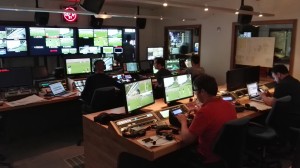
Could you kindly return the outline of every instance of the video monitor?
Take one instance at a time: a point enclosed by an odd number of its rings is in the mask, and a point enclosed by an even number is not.
[[[165,68],[169,70],[170,71],[175,71],[180,69],[180,63],[179,59],[173,59],[171,60],[165,60]]]
[[[95,68],[94,66],[94,62],[97,60],[103,60],[105,64],[106,69],[103,71],[112,71],[113,69],[113,57],[104,57],[102,58],[91,58],[92,62],[91,60],[92,70],[93,73]]]
[[[115,47],[114,49],[114,53],[119,54],[123,53],[123,48],[121,47]]]
[[[151,79],[146,79],[138,81],[137,81],[124,84],[126,96],[126,106],[125,104],[126,112],[129,113],[133,113],[137,110],[149,105],[153,104],[155,101],[153,94],[152,84]]]
[[[114,48],[112,47],[103,47],[102,50],[103,48],[103,53],[106,54],[110,54],[114,52]]]
[[[87,74],[91,72],[90,59],[91,58],[78,58],[74,59],[67,59],[65,60],[65,64],[66,74],[69,75],[70,75]]]
[[[182,74],[184,75],[180,75],[168,77],[163,78],[163,82],[165,95],[164,99],[166,103],[176,102],[178,100],[185,99],[183,98],[188,98],[193,96],[192,81],[191,74]]]
[[[102,38],[107,39],[107,31],[102,32],[101,29],[97,30],[91,29],[78,29],[78,41],[79,53],[82,54],[100,54],[101,52],[101,46],[108,45],[106,41],[106,44],[104,41],[102,45],[100,45],[101,37],[100,35],[102,35]],[[94,36],[95,36],[97,35],[98,40],[95,40]],[[99,42],[96,45],[95,41]]]
[[[116,47],[118,46],[122,46],[122,30],[120,29],[110,29],[106,30],[108,31],[108,46]]]
[[[185,64],[187,68],[193,67],[192,66],[191,59],[189,58],[185,60]]]
[[[26,30],[25,27],[5,26],[0,26],[0,58],[3,57],[11,57],[22,56],[26,56],[28,55],[27,50]]]
[[[246,87],[246,83],[244,70],[243,68],[238,68],[240,69],[235,69],[227,71],[226,74],[226,79],[227,91],[233,91],[239,89],[244,88]]]
[[[133,73],[139,72],[139,64],[136,62],[127,62],[126,64],[125,62],[124,71],[124,72]]]
[[[28,86],[32,86],[33,84],[33,78],[32,71],[30,67],[17,67],[13,68],[0,68],[0,77],[1,81],[0,84],[0,88],[8,88],[15,87]]]
[[[148,60],[153,60],[157,57],[159,57],[163,58],[163,47],[148,47],[147,50],[147,56]]]
[[[60,28],[40,27],[29,27],[29,36],[30,54],[33,55],[39,56],[52,55],[73,55],[77,54],[77,40],[75,34],[74,28]]]
[[[197,42],[195,43],[194,44],[194,52],[198,52],[199,50],[199,43]]]

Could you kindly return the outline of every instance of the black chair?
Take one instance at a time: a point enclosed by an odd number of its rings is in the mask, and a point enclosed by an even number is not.
[[[277,160],[273,161],[272,160],[268,163],[266,163],[266,154],[267,145],[271,143],[269,142],[275,141],[276,138],[278,138],[278,133],[276,133],[280,130],[276,130],[276,125],[280,117],[280,111],[284,109],[288,109],[287,106],[291,99],[291,96],[283,96],[285,97],[277,98],[266,118],[264,125],[258,123],[252,122],[250,122],[248,131],[249,135],[260,143],[262,147],[262,151],[260,161],[261,167],[265,167],[268,164],[273,164],[278,165],[281,163]]]
[[[84,114],[92,113],[93,112],[106,110],[119,107],[124,106],[124,99],[122,93],[122,91],[118,90],[113,86],[111,86],[107,87],[99,88],[95,90],[90,104],[84,103],[83,105],[83,109],[82,109]]]
[[[213,152],[219,156],[220,156],[224,164],[223,168],[241,168],[242,166],[243,161],[244,151],[246,144],[247,131],[248,127],[249,118],[245,117],[246,118],[242,118],[230,121],[224,124],[224,125],[219,135],[213,148]]]
[[[293,153],[292,164],[292,168],[299,168],[300,166],[300,128],[292,127],[290,127],[290,131],[291,130],[297,134],[295,148]]]
[[[0,154],[0,167],[6,167],[10,168],[11,167],[10,163],[6,162],[5,163],[5,159],[6,159],[4,155]],[[2,117],[0,114],[0,120],[1,122]]]

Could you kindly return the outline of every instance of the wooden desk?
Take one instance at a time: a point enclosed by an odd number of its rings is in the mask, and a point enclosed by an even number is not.
[[[84,140],[85,162],[85,168],[99,168],[99,164],[101,168],[116,168],[118,163],[118,159],[119,155],[123,152],[127,152],[146,159],[151,161],[177,150],[181,148],[181,139],[177,136],[175,137],[176,143],[171,144],[164,146],[159,147],[151,148],[150,149],[139,144],[136,139],[128,139],[123,137],[116,133],[111,126],[105,126],[98,123],[94,122],[94,117],[102,112],[97,112],[83,116],[83,130]],[[158,99],[155,104],[147,107],[144,109],[158,110],[166,106],[163,102],[163,99]],[[260,112],[246,111],[241,113],[237,113],[238,118],[245,117],[255,117],[262,114]],[[125,113],[125,108],[123,107],[104,111],[110,113]],[[147,135],[143,138],[155,135],[155,131],[147,131]],[[188,99],[181,101],[187,103],[188,103]]]
[[[78,94],[76,94],[66,97],[54,97],[50,99],[45,99],[45,101],[38,102],[25,105],[17,106],[12,107],[8,105],[4,102],[5,103],[1,106],[0,107],[0,113],[3,112],[11,111],[13,110],[22,109],[30,107],[41,106],[50,104],[63,102],[75,100],[79,99],[79,98]]]

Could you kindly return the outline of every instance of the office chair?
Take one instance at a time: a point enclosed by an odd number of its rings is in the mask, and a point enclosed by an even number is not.
[[[262,151],[260,161],[261,167],[265,167],[267,165],[266,160],[266,152],[267,144],[268,144],[277,138],[278,138],[278,134],[276,131],[275,127],[273,127],[272,128],[274,119],[278,119],[280,115],[280,111],[283,109],[288,109],[287,107],[288,103],[291,99],[291,96],[286,96],[276,99],[276,100],[266,118],[264,125],[258,123],[252,122],[250,122],[248,132],[250,136],[251,137],[259,141],[262,145]],[[269,164],[280,165],[280,162],[275,160],[268,163]]]
[[[94,91],[92,99],[90,104],[84,103],[83,112],[84,114],[88,114],[93,112],[106,110],[119,107],[124,106],[124,102],[122,94],[122,91],[117,91],[114,86],[111,86],[107,87],[99,88]]]
[[[10,163],[4,162],[5,160],[5,155],[4,157],[1,153],[0,156],[0,167],[6,167],[10,168],[11,167]],[[2,117],[0,114],[0,123],[2,118]]]
[[[300,167],[300,128],[292,127],[290,127],[290,130],[296,133],[297,133],[296,142],[295,148],[293,154],[292,164],[292,168],[296,168]]]
[[[215,144],[213,148],[213,152],[219,156],[220,156],[224,164],[223,168],[240,168],[242,167],[244,152],[246,141],[248,125],[250,118],[244,117],[246,118],[242,118],[230,121],[224,124],[223,128],[220,132]]]

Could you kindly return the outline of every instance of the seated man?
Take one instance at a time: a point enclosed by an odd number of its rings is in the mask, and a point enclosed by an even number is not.
[[[94,62],[95,70],[95,74],[92,75],[87,78],[85,86],[81,96],[82,99],[89,104],[91,103],[92,97],[94,93],[94,91],[98,88],[112,86],[114,86],[122,90],[122,85],[112,78],[104,73],[105,68],[105,64],[103,60],[98,60]]]
[[[165,68],[165,60],[162,58],[158,57],[154,59],[154,68],[158,70],[158,71],[155,75],[155,76],[157,80],[157,82],[154,87],[155,91],[154,94],[155,92],[155,98],[159,98],[163,97],[163,77],[170,76],[172,75],[170,71],[166,69]]]
[[[183,70],[178,70],[178,72],[179,74],[190,73],[192,77],[193,80],[196,76],[203,75],[205,72],[204,68],[200,67],[200,57],[196,55],[192,55],[194,56],[191,56],[191,61],[192,67],[187,68]]]
[[[274,79],[277,84],[275,88],[273,96],[272,96],[268,93],[261,93],[261,96],[266,105],[272,106],[275,102],[277,98],[280,98],[289,95],[291,96],[291,102],[290,100],[289,105],[288,109],[284,108],[286,109],[279,110],[283,112],[279,114],[273,119],[272,118],[273,123],[272,127],[273,126],[279,135],[280,137],[285,139],[287,135],[285,134],[289,131],[287,131],[290,126],[299,127],[300,127],[300,82],[289,74],[287,67],[282,64],[278,64],[273,67],[271,71],[273,79]]]
[[[195,109],[195,116],[189,128],[187,125],[187,117],[183,114],[176,115],[178,119],[181,124],[181,128],[180,135],[184,144],[187,145],[191,144],[197,140],[197,154],[193,157],[198,157],[202,158],[203,164],[209,165],[218,163],[221,159],[213,153],[212,149],[220,130],[224,124],[229,121],[237,118],[236,112],[234,106],[220,98],[217,98],[216,96],[218,89],[217,83],[213,77],[206,75],[201,75],[194,80],[193,84],[195,93],[198,99],[202,104],[201,108]]]

